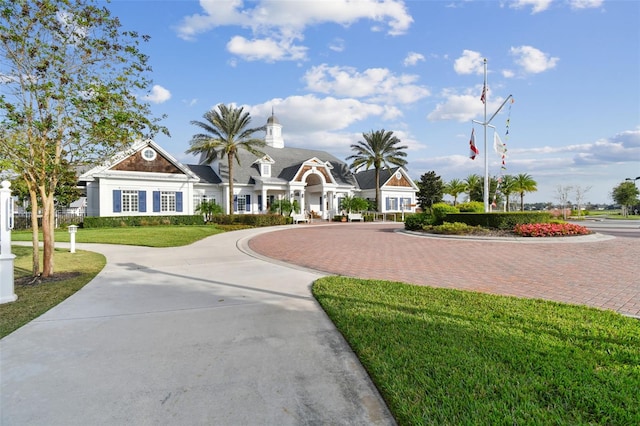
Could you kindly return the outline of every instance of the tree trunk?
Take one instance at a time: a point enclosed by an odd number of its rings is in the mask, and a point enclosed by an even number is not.
[[[380,184],[379,179],[380,175],[380,171],[379,167],[375,167],[375,178],[376,186],[375,190],[376,206],[378,212],[382,212],[382,209],[380,197]]]
[[[40,273],[39,248],[39,240],[38,213],[38,208],[37,193],[30,186],[29,191],[31,206],[31,216],[32,238],[32,276],[35,277]]]
[[[233,163],[234,157],[232,153],[227,154],[228,161],[229,181],[229,214],[232,215],[234,214],[234,196],[233,173]]]
[[[46,194],[46,189],[42,186],[40,190],[43,207],[42,225],[43,237],[43,264],[42,277],[49,277],[53,275],[54,271],[54,258],[55,238],[54,234],[55,226],[55,210],[53,197],[53,193],[49,194]]]

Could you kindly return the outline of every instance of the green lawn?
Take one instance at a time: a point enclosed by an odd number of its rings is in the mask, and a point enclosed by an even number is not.
[[[73,294],[94,278],[105,266],[106,260],[102,254],[78,250],[74,255],[67,250],[55,250],[54,257],[56,272],[65,279],[46,281],[40,284],[30,285],[22,285],[16,284],[14,290],[18,297],[17,301],[0,305],[0,339],[35,318],[41,315]],[[32,247],[12,246],[12,253],[16,255],[14,262],[14,276],[17,282],[20,278],[31,276]]]
[[[224,232],[226,228],[212,225],[204,225],[202,226],[159,226],[137,227],[107,228],[78,229],[76,235],[76,243],[97,243],[110,244],[133,245],[153,247],[170,247],[187,245],[209,236]],[[12,231],[12,241],[31,241],[32,231]],[[70,242],[70,234],[65,230],[56,230],[55,235],[56,242]],[[39,240],[42,241],[42,235]]]
[[[318,279],[312,292],[360,358],[400,425],[516,424],[555,425],[596,424],[625,425],[640,424],[640,322],[612,312],[564,304],[386,282],[334,277]]]

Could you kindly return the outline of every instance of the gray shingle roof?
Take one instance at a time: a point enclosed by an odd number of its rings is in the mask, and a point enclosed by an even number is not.
[[[202,183],[207,183],[218,184],[222,182],[220,178],[213,170],[210,166],[206,165],[185,165],[200,178]]]
[[[375,169],[369,169],[369,170],[358,172],[355,177],[361,190],[376,189],[375,180]],[[380,181],[381,185],[385,183],[400,167],[396,167],[391,169],[384,169],[380,170]]]
[[[296,148],[275,148],[268,146],[258,148],[263,153],[269,155],[274,161],[271,167],[271,176],[288,182],[294,178],[295,174],[304,162],[312,158],[316,158],[323,162],[329,162],[333,168],[331,171],[335,179],[338,184],[356,186],[357,184],[352,174],[349,170],[347,164],[330,154],[324,151]],[[238,153],[238,157],[240,161],[240,166],[234,164],[234,182],[242,184],[252,184],[255,182],[254,177],[259,177],[260,173],[257,164],[253,164],[256,160],[263,156],[256,156],[244,150]],[[228,181],[228,170],[226,157],[220,163],[220,173],[223,181]]]

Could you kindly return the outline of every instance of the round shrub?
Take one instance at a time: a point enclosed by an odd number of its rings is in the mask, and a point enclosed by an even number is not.
[[[447,214],[452,213],[459,213],[458,208],[445,203],[435,203],[432,207],[433,220],[434,224],[442,224]]]
[[[470,202],[460,203],[456,206],[460,212],[484,213],[484,203],[476,201],[472,201]]]
[[[422,230],[424,226],[430,224],[432,220],[431,216],[425,213],[419,213],[411,215],[405,217],[405,229],[413,231]]]

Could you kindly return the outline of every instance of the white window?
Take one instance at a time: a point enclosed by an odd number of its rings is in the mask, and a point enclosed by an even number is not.
[[[246,210],[246,200],[245,196],[238,196],[237,201],[237,211],[240,212],[245,212]]]
[[[121,195],[122,199],[122,207],[121,212],[139,212],[139,204],[138,191],[130,190],[123,190]]]
[[[151,148],[146,148],[142,150],[142,158],[148,161],[153,161],[156,157],[157,155],[155,151]]]
[[[393,197],[389,197],[387,198],[386,207],[387,211],[397,211],[399,210],[398,205],[398,198]]]
[[[176,212],[176,192],[161,191],[161,197],[160,202],[161,212]]]
[[[267,163],[263,163],[262,165],[261,163],[261,175],[266,177],[270,177],[271,173],[271,165]]]

